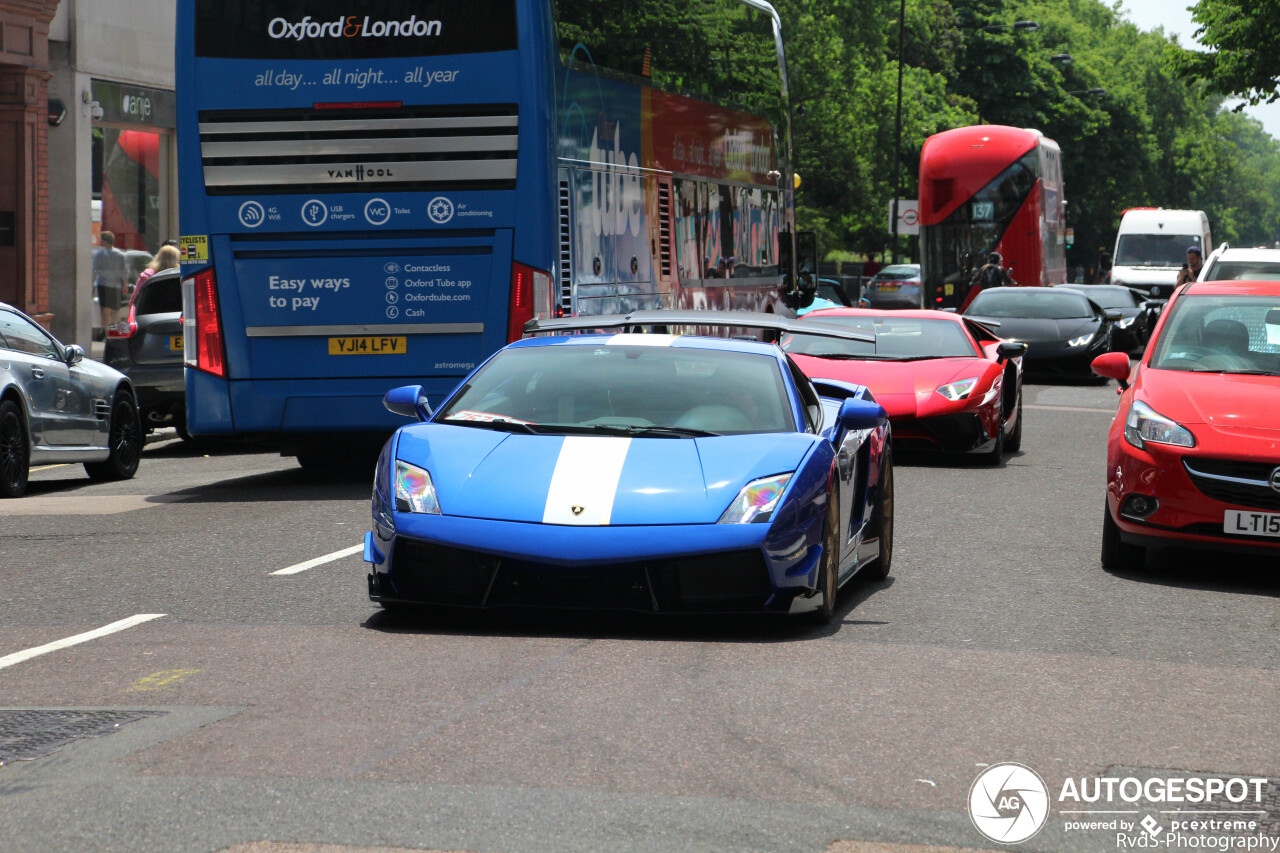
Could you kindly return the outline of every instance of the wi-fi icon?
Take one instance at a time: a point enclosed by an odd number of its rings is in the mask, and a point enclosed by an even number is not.
[[[248,227],[255,227],[261,224],[265,219],[265,212],[262,206],[258,202],[250,201],[243,204],[239,210],[239,218],[242,224]]]

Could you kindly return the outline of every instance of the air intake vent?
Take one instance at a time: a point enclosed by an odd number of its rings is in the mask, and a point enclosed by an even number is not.
[[[559,272],[560,307],[563,314],[568,316],[573,314],[572,285],[573,277],[572,254],[572,235],[570,214],[571,204],[569,180],[560,180],[559,185],[559,235],[560,239]]]
[[[510,189],[515,186],[518,120],[516,104],[354,109],[307,109],[256,111],[205,111],[200,114],[200,136],[206,188],[210,195],[445,190]]]
[[[659,256],[661,277],[665,279],[669,278],[671,274],[671,189],[668,183],[659,183],[658,190],[659,236]]]

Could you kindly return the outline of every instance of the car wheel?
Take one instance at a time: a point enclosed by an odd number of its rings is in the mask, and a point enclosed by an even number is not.
[[[822,533],[822,552],[816,587],[818,593],[822,599],[820,607],[810,613],[811,621],[817,625],[824,625],[830,622],[834,614],[835,602],[838,592],[839,548],[839,530],[837,500],[837,491],[833,489],[828,495],[828,507]]]
[[[1019,392],[1018,402],[1016,412],[1016,424],[1014,429],[1005,442],[1004,449],[1011,453],[1019,451],[1021,446],[1023,427],[1023,407],[1021,394]]]
[[[895,505],[894,492],[894,474],[892,456],[886,450],[886,457],[879,487],[876,506],[873,512],[873,524],[880,541],[880,555],[863,570],[873,580],[884,580],[890,575],[893,555],[894,517]]]
[[[994,466],[999,466],[1003,459],[1005,446],[1003,425],[997,427],[994,447],[981,455],[982,460],[987,464]]]
[[[1101,553],[1101,563],[1104,569],[1113,570],[1133,570],[1142,568],[1145,562],[1146,547],[1126,543],[1122,540],[1120,530],[1110,514],[1109,508],[1104,505],[1104,514]]]
[[[28,483],[30,447],[21,411],[17,403],[11,400],[5,400],[0,406],[0,497],[15,498],[24,494]]]
[[[85,463],[84,467],[90,479],[101,481],[130,479],[135,475],[140,463],[143,440],[142,428],[137,407],[132,397],[127,391],[119,390],[116,394],[108,430],[108,440],[109,456],[104,462]]]

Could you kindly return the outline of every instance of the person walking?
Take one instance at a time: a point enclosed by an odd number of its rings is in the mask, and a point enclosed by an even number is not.
[[[997,252],[991,252],[986,263],[975,271],[969,283],[969,287],[962,305],[959,310],[963,312],[977,295],[981,291],[992,287],[1011,286],[1018,286],[1016,282],[1002,265],[1002,256]]]
[[[1188,283],[1196,281],[1203,266],[1202,249],[1197,245],[1191,245],[1186,252],[1186,262],[1182,267],[1175,283],[1175,287]]]
[[[99,236],[100,247],[94,252],[92,265],[94,286],[98,299],[103,332],[115,324],[123,292],[128,282],[128,260],[126,254],[115,247],[115,237],[112,231],[102,231]]]

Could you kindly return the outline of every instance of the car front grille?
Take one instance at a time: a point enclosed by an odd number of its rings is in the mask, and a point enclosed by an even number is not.
[[[762,553],[756,549],[668,559],[571,567],[511,558],[400,538],[393,551],[390,579],[395,589],[389,597],[422,603],[476,607],[489,606],[576,607],[667,612],[721,612],[763,610],[773,591]]]
[[[1183,463],[1190,479],[1200,492],[1213,499],[1234,505],[1263,510],[1280,511],[1280,492],[1270,485],[1273,473],[1280,469],[1276,463],[1200,458],[1184,458]]]

